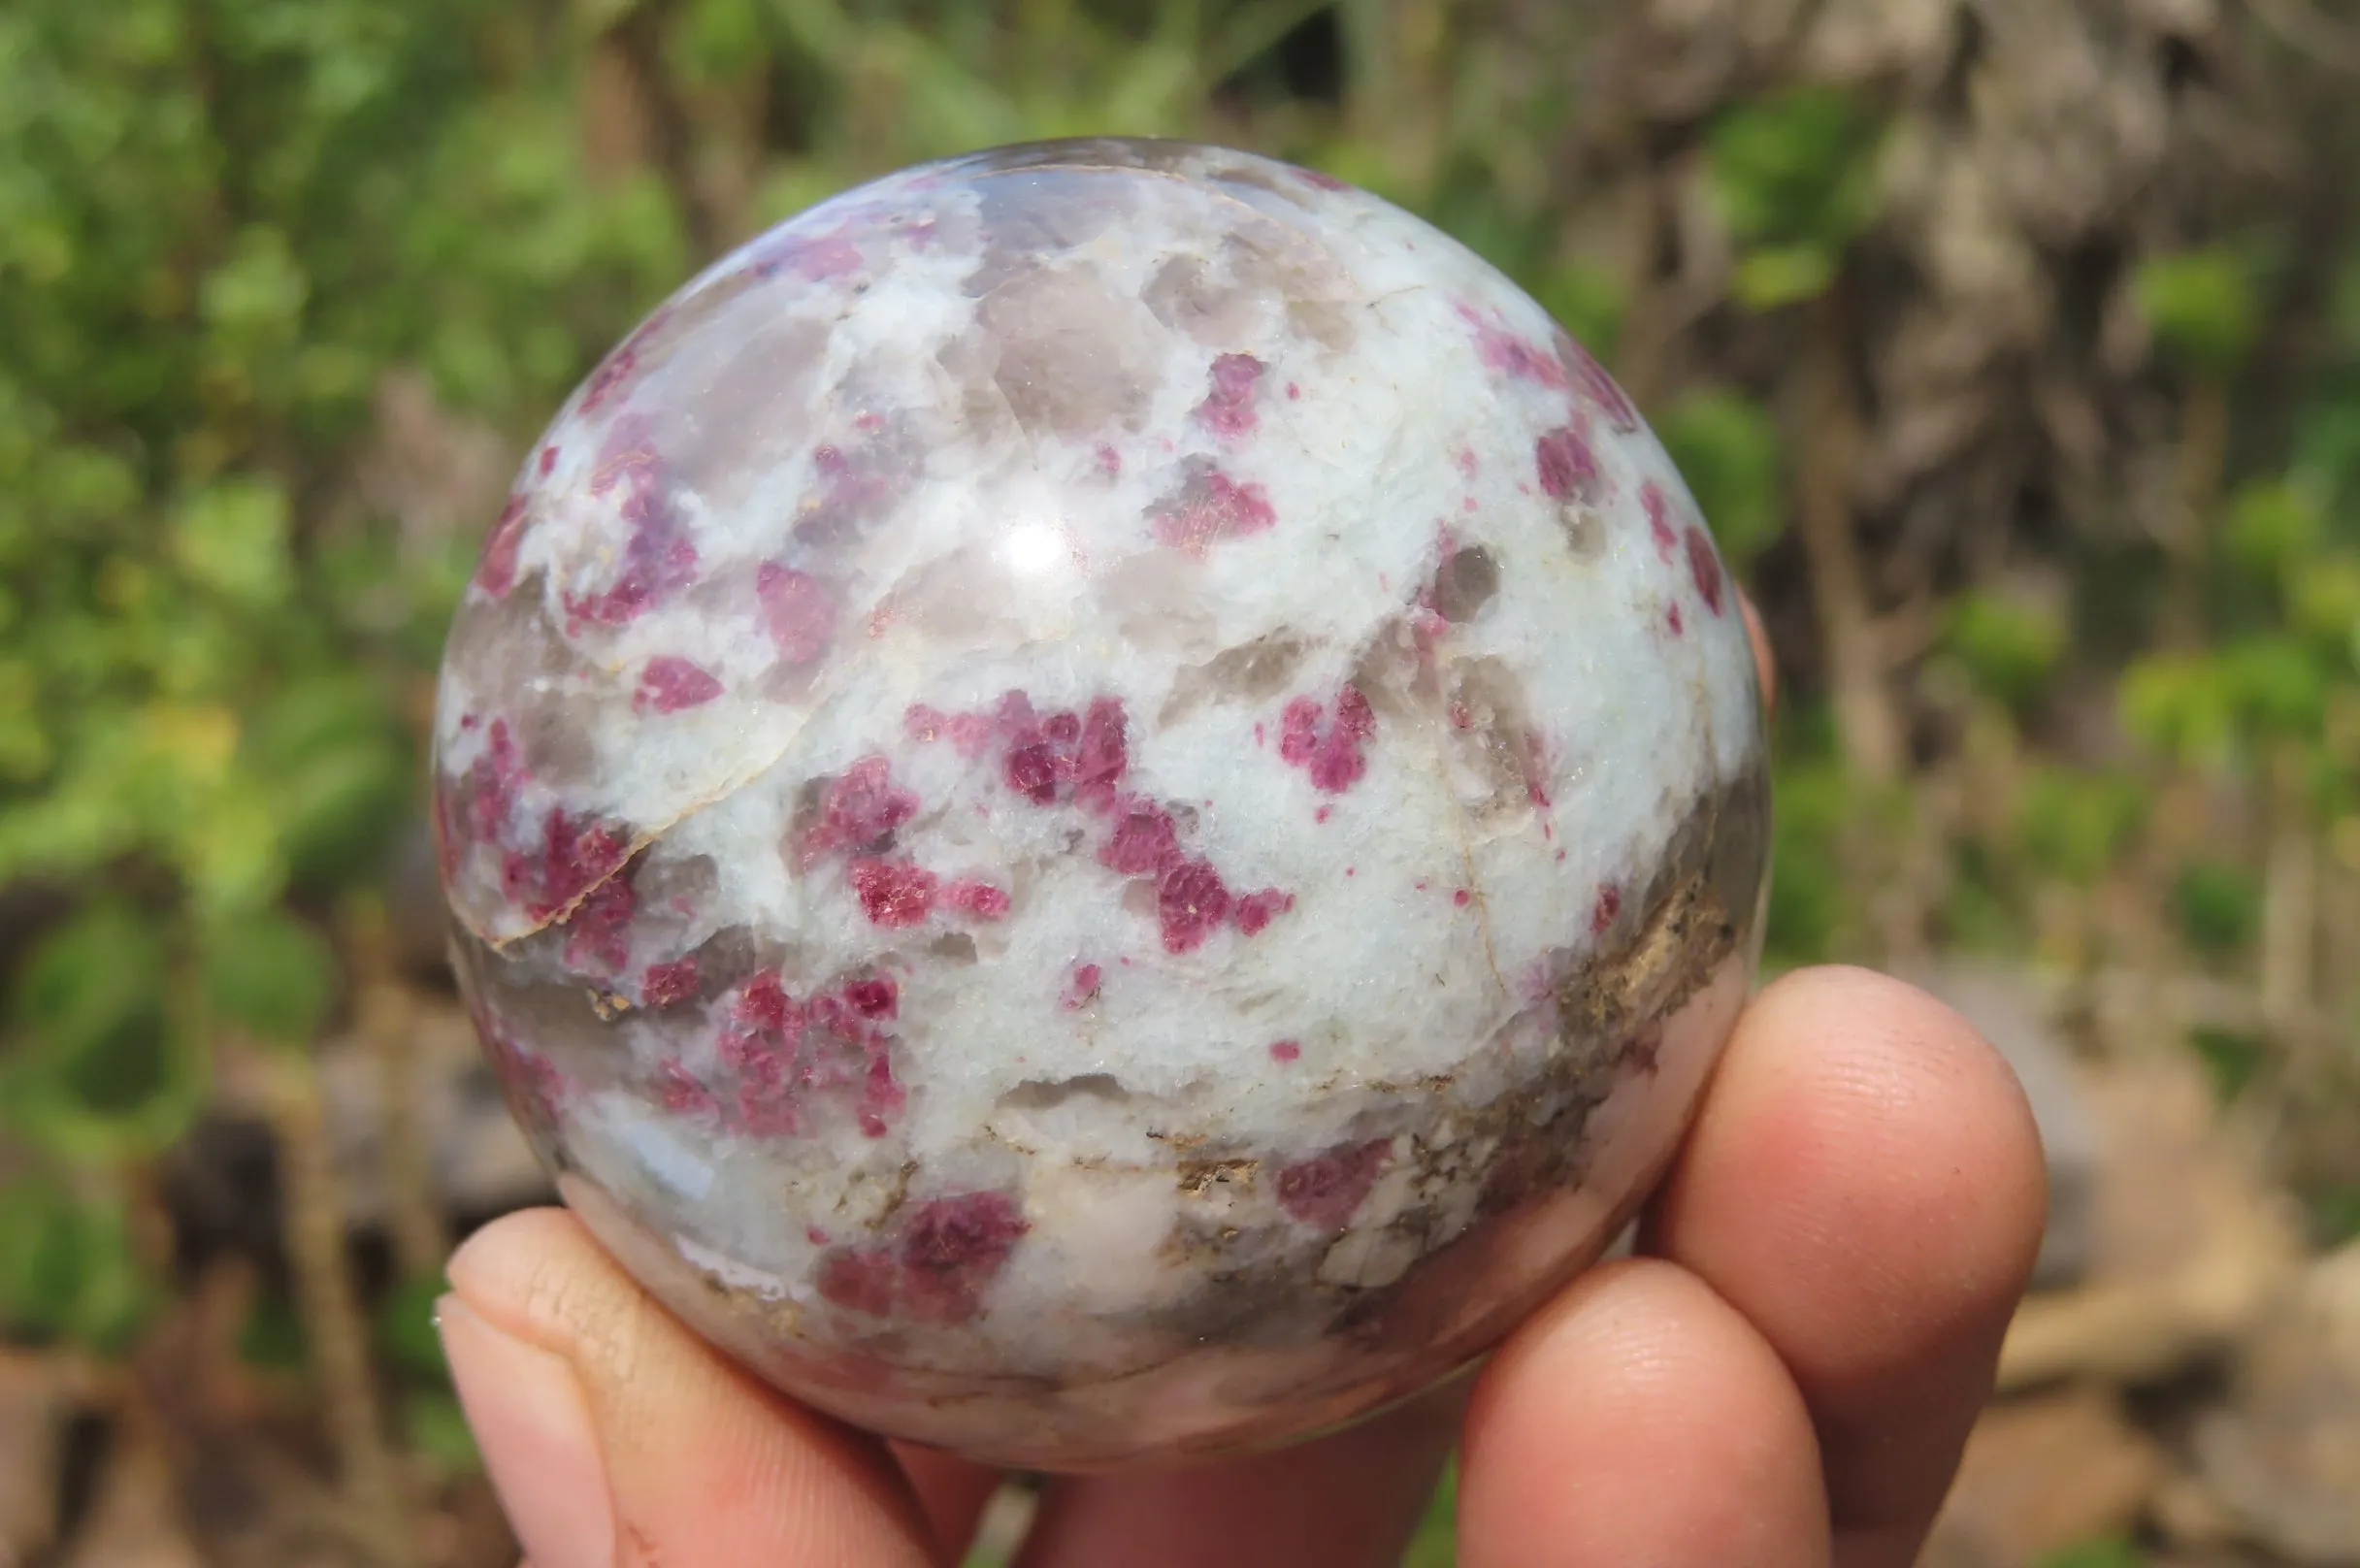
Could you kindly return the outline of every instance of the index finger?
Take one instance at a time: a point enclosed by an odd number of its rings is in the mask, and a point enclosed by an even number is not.
[[[1759,1331],[1794,1377],[1820,1441],[1839,1568],[1907,1568],[1947,1489],[1967,1433],[1990,1388],[1999,1344],[2034,1263],[2046,1203],[2042,1156],[2028,1107],[2006,1062],[1950,1010],[1912,987],[1860,969],[1799,970],[1767,988],[1744,1013],[1692,1133],[1654,1209],[1642,1246],[1697,1274]]]
[[[714,1568],[789,1568],[796,1564],[927,1568],[941,1557],[928,1516],[938,1518],[879,1442],[796,1405],[729,1364],[638,1288],[568,1211],[541,1208],[511,1215],[475,1233],[452,1258],[440,1326],[461,1400],[481,1444],[491,1480],[535,1568],[588,1568],[612,1562],[710,1564]]]

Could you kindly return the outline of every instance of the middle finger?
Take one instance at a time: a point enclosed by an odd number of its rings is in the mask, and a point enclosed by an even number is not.
[[[1465,1396],[1464,1384],[1454,1384],[1351,1429],[1298,1446],[1196,1469],[1064,1479],[1050,1485],[1018,1568],[1093,1568],[1117,1561],[1127,1568],[1380,1568],[1396,1562],[1426,1502],[1454,1438]]]

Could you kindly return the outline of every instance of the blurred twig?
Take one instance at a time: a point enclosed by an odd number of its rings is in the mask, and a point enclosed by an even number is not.
[[[409,1282],[428,1281],[440,1275],[448,1247],[447,1230],[435,1194],[431,1159],[419,1112],[418,1044],[414,1036],[416,1007],[395,971],[390,933],[383,908],[373,900],[348,912],[344,924],[348,964],[356,986],[356,1030],[377,1069],[382,1099],[382,1158],[387,1192],[387,1215],[400,1275]]]
[[[409,1535],[401,1481],[381,1424],[365,1321],[347,1269],[345,1205],[324,1121],[317,1080],[310,1059],[249,1047],[261,1067],[279,1160],[285,1243],[294,1279],[299,1310],[338,1456],[343,1486],[372,1552],[383,1568],[409,1568],[416,1559]]]
[[[1863,777],[1882,784],[1898,776],[1904,760],[1901,725],[1887,682],[1882,637],[1872,616],[1850,493],[1859,443],[1859,416],[1849,388],[1842,284],[1835,285],[1812,304],[1805,367],[1801,378],[1803,442],[1797,481],[1801,536],[1809,563],[1828,681],[1848,760]]]
[[[2201,640],[2204,629],[2204,594],[2208,538],[2218,511],[2228,448],[2230,412],[2228,389],[2220,376],[2207,372],[2193,378],[2182,406],[2179,456],[2179,488],[2164,542],[2170,565],[2159,623],[2159,641],[2166,647],[2189,647]]]

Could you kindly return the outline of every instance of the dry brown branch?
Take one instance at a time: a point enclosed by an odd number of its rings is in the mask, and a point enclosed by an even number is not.
[[[344,1206],[324,1121],[316,1080],[309,1058],[275,1055],[260,1062],[279,1161],[283,1231],[301,1317],[339,1461],[343,1487],[373,1555],[386,1568],[408,1568],[414,1560],[399,1474],[381,1424],[366,1324],[347,1268]]]
[[[2271,811],[2273,826],[2266,861],[2259,969],[2259,1010],[2271,1032],[2300,1038],[2300,1021],[2311,1011],[2313,996],[2312,960],[2316,933],[2317,886],[2321,856],[2309,826],[2300,753],[2274,759]]]
[[[2158,630],[2160,642],[2167,647],[2188,648],[2203,638],[2207,539],[2218,508],[2229,440],[2230,407],[2227,388],[2218,376],[2207,373],[2194,378],[2183,404],[2179,450],[2178,491],[2164,539],[2169,565]]]
[[[2296,1274],[2291,1256],[2255,1246],[2224,1246],[2169,1279],[2100,1285],[2059,1295],[2033,1297],[2019,1310],[2005,1340],[1998,1376],[1998,1389],[2007,1393],[2067,1378],[2086,1378],[2122,1385],[2163,1380],[2227,1349],[2255,1323]]]
[[[1872,614],[1850,491],[1859,441],[1859,415],[1852,399],[1845,358],[1846,325],[1841,283],[1814,304],[1801,385],[1803,436],[1797,481],[1800,534],[1808,559],[1829,686],[1848,760],[1863,777],[1883,783],[1898,776],[1904,760],[1901,724],[1887,681],[1882,636]]]
[[[449,1245],[444,1220],[437,1201],[430,1153],[420,1116],[419,1048],[415,1037],[416,1008],[395,972],[390,933],[382,908],[371,907],[350,912],[344,923],[347,957],[356,984],[356,1030],[377,1071],[382,1107],[381,1129],[388,1224],[401,1275],[408,1281],[430,1280],[440,1275]]]

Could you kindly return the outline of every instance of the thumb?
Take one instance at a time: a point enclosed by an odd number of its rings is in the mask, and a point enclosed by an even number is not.
[[[478,1230],[453,1257],[437,1319],[455,1385],[495,1487],[533,1568],[607,1568],[610,1563],[693,1563],[719,1568],[922,1568],[934,1560],[925,1516],[883,1446],[785,1399],[726,1362],[638,1289],[567,1211],[541,1208],[509,1216]]]

